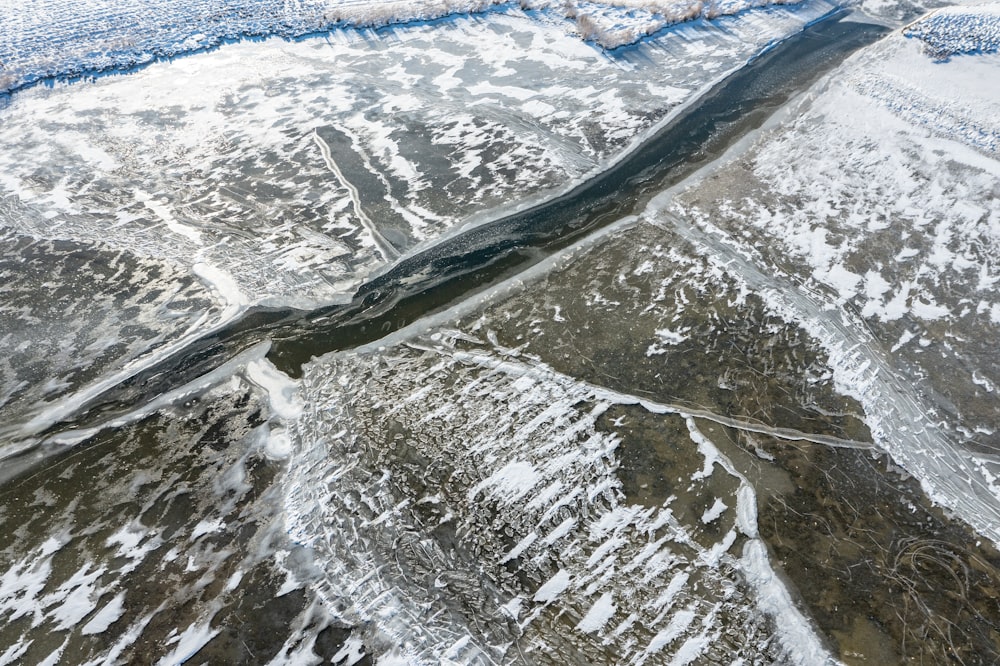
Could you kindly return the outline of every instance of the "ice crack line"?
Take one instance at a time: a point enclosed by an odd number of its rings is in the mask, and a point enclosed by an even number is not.
[[[417,343],[407,343],[410,347],[439,354],[446,354],[459,361],[471,363],[516,376],[543,376],[549,380],[565,383],[569,382],[588,389],[597,399],[620,405],[638,405],[653,414],[675,414],[688,418],[698,418],[736,429],[769,436],[788,441],[804,441],[834,448],[870,450],[876,448],[874,443],[845,439],[827,435],[808,433],[794,429],[770,426],[763,423],[721,415],[707,410],[671,403],[662,403],[621,392],[575,378],[564,376],[544,364],[530,365],[509,360],[500,360],[486,353],[451,351],[436,347],[423,346]]]
[[[318,131],[314,129],[313,134],[314,141],[320,150],[324,161],[329,169],[348,191],[356,215],[371,236],[384,260],[393,261],[401,255],[386,238],[379,232],[374,223],[366,214],[362,207],[358,190],[344,175],[334,160],[329,145],[319,136]]]

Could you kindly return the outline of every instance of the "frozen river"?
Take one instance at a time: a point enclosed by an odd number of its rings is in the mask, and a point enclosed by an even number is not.
[[[735,5],[675,26],[668,10],[589,8],[586,20],[542,3],[368,31],[344,28],[298,41],[249,40],[94,81],[21,90],[0,111],[0,275],[0,535],[0,663],[745,663],[992,663],[1000,656],[1000,556],[996,551],[996,357],[991,354],[990,247],[950,245],[966,229],[926,201],[939,226],[937,250],[906,239],[834,245],[856,218],[816,213],[864,200],[880,150],[852,137],[854,94],[905,89],[907,67],[920,62],[913,40],[823,2],[749,9]],[[981,143],[1000,127],[988,113],[966,145],[934,144],[951,166],[932,182],[985,181],[997,170],[995,149]],[[981,275],[976,289],[891,262],[905,240],[918,260],[950,248]],[[970,196],[960,213],[985,225],[984,244],[993,243],[995,204]],[[841,180],[823,168],[854,147],[861,156]],[[634,45],[608,51],[580,39],[584,29]],[[883,315],[896,287],[914,295],[898,318]],[[41,71],[62,56],[39,48],[22,72]],[[107,67],[134,67],[128,46]],[[226,36],[208,32],[187,46],[198,49]],[[184,43],[178,32],[149,61]],[[888,123],[901,146],[910,131]]]

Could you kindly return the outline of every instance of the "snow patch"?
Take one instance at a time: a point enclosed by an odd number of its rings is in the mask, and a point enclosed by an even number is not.
[[[577,629],[586,633],[592,633],[601,630],[613,616],[616,610],[616,607],[613,602],[614,598],[613,593],[609,592],[602,595],[594,604],[583,619],[577,624]]]
[[[563,569],[561,569],[538,589],[534,595],[534,601],[544,603],[552,602],[568,588],[571,580],[570,573]]]

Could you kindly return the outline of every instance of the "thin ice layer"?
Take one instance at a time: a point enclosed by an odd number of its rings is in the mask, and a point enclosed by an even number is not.
[[[8,443],[21,426],[40,418],[37,430],[49,424],[43,416],[67,400],[79,403],[81,392],[109,377],[126,376],[168,350],[175,349],[225,318],[219,299],[195,278],[172,265],[146,259],[100,245],[62,241],[37,240],[0,228],[4,253],[0,260],[0,347],[6,351],[0,358],[0,430],[6,441],[0,445],[0,459],[8,454]]]

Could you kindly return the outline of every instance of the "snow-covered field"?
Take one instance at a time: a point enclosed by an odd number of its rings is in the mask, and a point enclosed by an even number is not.
[[[194,276],[176,266],[134,256],[124,249],[112,250],[86,242],[36,239],[4,229],[0,233],[4,253],[0,260],[0,346],[6,351],[0,358],[0,411],[4,415],[0,429],[0,457],[25,429],[34,433],[61,417],[60,408],[74,407],[57,398],[68,393],[80,396],[89,387],[108,385],[121,375],[191,341],[224,316],[216,298]]]
[[[945,7],[923,17],[907,26],[903,31],[904,35],[922,40],[925,51],[938,59],[946,59],[955,54],[981,54],[994,53],[1000,50],[1000,3],[983,3],[970,6]]]
[[[366,351],[320,359],[306,374],[340,424],[305,479],[342,480],[364,472],[367,485],[350,497],[369,498],[382,486],[388,503],[368,522],[416,520],[408,477],[388,466],[376,484],[368,455],[435,466],[442,449],[443,487],[499,488],[499,498],[520,497],[548,480],[529,449],[489,449],[479,461],[480,442],[516,442],[522,417],[534,428],[598,408],[620,436],[612,458],[625,503],[660,492],[681,494],[686,476],[659,478],[649,470],[684,468],[679,458],[699,450],[662,423],[637,428],[635,413],[610,412],[599,400],[639,406],[638,412],[685,414],[696,421],[715,445],[758,492],[762,528],[843,661],[860,663],[952,658],[988,662],[999,656],[984,609],[996,580],[1000,493],[994,483],[998,405],[995,301],[1000,212],[997,207],[998,59],[988,54],[935,63],[916,41],[896,33],[852,59],[754,137],[685,188],[660,196],[638,220],[628,221],[475,305],[438,316],[417,343],[399,348],[405,332]],[[331,486],[297,482],[292,514],[307,506],[298,536],[324,553],[343,551],[336,537],[316,526],[342,523],[341,500]],[[494,530],[509,524],[512,545],[543,533],[520,504],[493,517]],[[536,419],[528,406],[541,381],[576,387],[565,412],[552,395],[540,401],[552,408]],[[650,429],[674,451],[649,467],[631,460]],[[676,512],[684,520],[712,519],[714,506],[731,508],[731,497],[717,489],[696,511]],[[464,528],[462,535],[478,545],[485,534],[444,496],[442,513]],[[409,415],[405,396],[435,397],[436,410]],[[378,616],[380,605],[346,605],[352,617]],[[983,573],[975,584],[952,576],[957,571]],[[446,645],[454,635],[446,633],[419,645]],[[342,395],[373,396],[347,408]],[[566,609],[572,625],[591,611]],[[371,444],[373,431],[399,444]],[[464,643],[488,651],[489,637]],[[585,651],[586,636],[567,634]],[[617,647],[615,633],[597,635]],[[736,581],[754,580],[744,569]]]
[[[16,486],[24,494],[15,501],[6,499],[0,513],[0,527],[5,535],[0,555],[0,664],[178,664],[196,654],[210,663],[256,663],[277,653],[286,639],[315,643],[318,634],[330,633],[325,617],[302,590],[286,586],[280,563],[290,556],[273,545],[283,543],[281,525],[274,512],[281,502],[270,487],[282,468],[266,448],[274,410],[250,378],[267,374],[266,364],[252,355],[237,366],[239,373],[175,408],[163,409],[143,420],[94,437],[77,454],[59,464],[55,473],[33,475]]]

